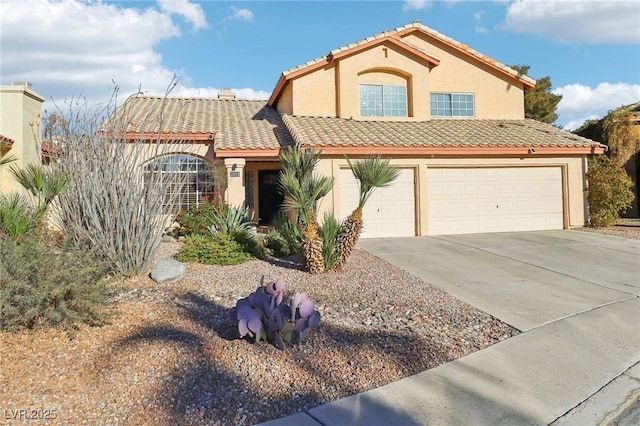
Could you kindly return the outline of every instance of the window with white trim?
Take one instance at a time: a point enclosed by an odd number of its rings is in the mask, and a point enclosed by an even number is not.
[[[474,108],[474,95],[467,93],[430,93],[431,113],[431,117],[474,117],[475,113]]]
[[[181,210],[187,210],[190,206],[202,204],[206,200],[214,200],[217,195],[217,190],[214,180],[214,168],[202,158],[187,154],[172,154],[159,157],[146,164],[144,168],[145,183],[158,176],[166,186],[163,207],[166,211],[176,213]]]
[[[379,117],[407,117],[407,99],[406,86],[360,84],[360,115],[364,117],[368,116]]]

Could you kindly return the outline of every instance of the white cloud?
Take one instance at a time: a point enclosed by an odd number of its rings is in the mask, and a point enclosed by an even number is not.
[[[12,81],[30,81],[34,86],[34,90],[46,98],[45,109],[52,110],[52,101],[62,106],[65,99],[83,97],[91,104],[107,101],[116,82],[121,99],[139,90],[150,95],[163,95],[176,72],[165,66],[156,47],[161,41],[180,36],[180,27],[172,21],[172,16],[183,16],[194,30],[206,27],[207,23],[200,7],[185,0],[176,1],[160,0],[157,5],[149,3],[142,9],[95,1],[73,0],[0,0],[0,34],[2,41],[2,54],[0,58],[1,84],[8,84]],[[216,96],[219,90],[212,88],[194,89],[188,75],[183,77],[170,95],[196,96],[197,91],[203,96]],[[239,97],[267,99],[268,93],[236,88]]]
[[[254,18],[254,14],[251,10],[244,8],[237,8],[233,6],[229,8],[231,15],[227,18],[233,20],[237,20],[249,22],[253,22]]]
[[[172,96],[193,97],[217,97],[218,92],[222,89],[212,87],[202,88],[191,88],[178,85],[172,93]],[[266,91],[256,90],[249,88],[230,88],[236,95],[236,99],[247,99],[266,100],[270,97],[271,93]]]
[[[421,0],[408,0],[406,1],[405,1],[402,7],[403,12],[407,12],[413,10],[421,10],[432,7],[432,3],[431,1]]]
[[[600,44],[604,43],[623,44],[635,44],[640,43],[640,32],[637,27],[640,20],[640,3],[636,0],[617,0],[599,1],[577,0],[518,0],[508,5],[506,17],[503,27],[514,32],[535,34],[564,43],[579,43]]]
[[[176,14],[181,16],[191,23],[194,30],[203,29],[208,27],[205,14],[201,6],[197,4],[192,3],[188,0],[157,0],[161,10],[170,14]]]
[[[573,130],[579,127],[588,119],[603,117],[610,110],[626,105],[640,101],[640,84],[618,83],[613,83],[603,82],[592,88],[581,84],[570,84],[554,89],[553,93],[564,96],[558,106],[557,112],[560,117],[560,121],[565,129],[569,130]]]

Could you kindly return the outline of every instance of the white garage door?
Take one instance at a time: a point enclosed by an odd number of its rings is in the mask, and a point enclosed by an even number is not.
[[[427,178],[427,192],[429,235],[437,235],[559,229],[563,229],[563,206],[562,173],[560,167],[523,167],[519,168],[440,168],[428,169]]]
[[[363,227],[362,238],[415,236],[415,212],[414,169],[400,169],[400,173],[396,181],[389,187],[375,189],[373,194],[366,204],[363,210]],[[340,176],[341,186],[341,194],[340,201],[341,205],[342,219],[346,218],[357,206],[359,194],[358,183],[350,169],[343,169]]]

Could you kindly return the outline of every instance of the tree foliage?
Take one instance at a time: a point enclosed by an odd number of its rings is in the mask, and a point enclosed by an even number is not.
[[[552,85],[550,76],[548,76],[538,79],[535,88],[526,91],[524,97],[525,117],[549,124],[553,123],[557,120],[558,116],[556,112],[558,105],[563,96],[551,93]],[[528,65],[513,65],[512,68],[522,75],[527,75],[530,68]]]
[[[622,106],[617,109],[609,111],[606,116],[601,119],[593,119],[587,121],[578,129],[574,133],[587,138],[606,144],[609,148],[607,154],[611,159],[615,163],[622,167],[634,154],[640,153],[640,127],[635,124],[633,107],[638,105]]]
[[[588,180],[588,198],[590,209],[590,215],[591,225],[598,227],[614,225],[619,218],[619,213],[630,207],[635,195],[631,190],[633,183],[623,168],[610,158],[604,155],[600,155],[589,159],[587,176]]]

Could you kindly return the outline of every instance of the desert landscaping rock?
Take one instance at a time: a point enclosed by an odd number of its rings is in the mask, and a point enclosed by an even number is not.
[[[158,283],[163,284],[171,283],[179,280],[183,278],[186,270],[185,265],[174,259],[161,259],[155,265],[151,273],[151,278]]]
[[[188,263],[184,279],[170,286],[160,286],[145,274],[121,281],[126,290],[115,305],[118,314],[104,327],[80,327],[72,341],[62,332],[50,329],[16,334],[0,333],[0,398],[4,411],[17,409],[56,410],[55,424],[248,425],[286,416],[409,376],[476,351],[517,334],[516,329],[363,251],[356,250],[342,271],[310,276],[293,263],[276,259],[256,260],[235,266],[210,266]],[[288,292],[307,291],[323,316],[319,327],[301,344],[283,352],[264,342],[257,344],[238,339],[233,311],[236,301],[254,291],[263,275],[268,281],[283,277]],[[175,257],[179,242],[162,243],[157,259]]]

